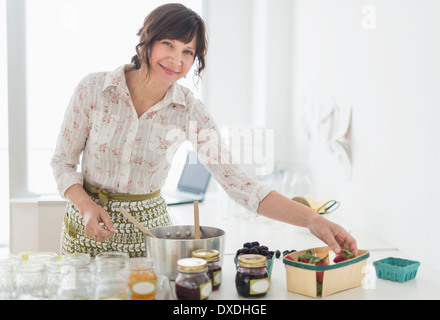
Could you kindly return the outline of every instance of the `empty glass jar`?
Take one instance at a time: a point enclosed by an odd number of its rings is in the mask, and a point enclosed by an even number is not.
[[[130,290],[128,284],[128,280],[126,271],[122,271],[119,263],[115,261],[107,261],[107,263],[96,267],[96,287],[95,296],[97,300],[130,300]]]
[[[11,262],[5,261],[0,261],[0,300],[10,300],[14,299],[16,295],[15,274],[14,266]]]
[[[34,263],[28,262],[26,263],[22,263],[17,266],[16,275],[17,299],[22,300],[44,300],[46,297],[46,267],[39,263]]]
[[[63,269],[62,276],[60,286],[57,293],[57,299],[66,300],[91,300],[95,298],[95,292],[94,275],[91,271],[87,266],[76,265],[72,265],[66,264]]]
[[[29,253],[27,258],[28,260],[28,262],[35,263],[43,264],[47,264],[51,262],[54,262],[58,260],[58,256],[56,253],[52,252],[31,252],[33,253]]]

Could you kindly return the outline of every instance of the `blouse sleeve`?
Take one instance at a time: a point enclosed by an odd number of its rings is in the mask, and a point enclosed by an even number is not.
[[[77,86],[73,95],[67,108],[58,138],[55,151],[51,161],[51,165],[53,173],[57,186],[58,191],[63,198],[65,198],[65,192],[72,186],[76,184],[83,184],[83,177],[81,172],[77,172],[77,168],[80,163],[80,157],[83,151],[89,132],[89,109],[86,107],[88,102],[87,99],[85,79]]]
[[[255,179],[238,164],[232,160],[232,156],[225,144],[221,142],[221,138],[220,131],[203,105],[200,101],[196,100],[190,113],[189,137],[193,147],[197,152],[200,160],[230,197],[243,207],[253,212],[257,212],[260,202],[271,192],[275,190],[271,187]]]

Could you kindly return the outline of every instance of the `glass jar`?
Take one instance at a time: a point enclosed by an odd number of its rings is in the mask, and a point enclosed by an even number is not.
[[[180,300],[204,300],[208,298],[212,290],[212,283],[207,273],[207,263],[205,260],[197,258],[186,258],[177,261],[177,268],[178,274],[175,281],[176,296]]]
[[[49,263],[46,266],[46,274],[47,280],[46,278],[45,294],[47,299],[51,300],[55,300],[58,298],[57,296],[59,288],[61,284],[62,279],[62,275],[64,263],[60,261],[57,261]]]
[[[84,269],[92,273],[93,275],[95,272],[95,264],[93,259],[92,261],[91,255],[86,253],[73,253],[75,254],[66,255],[62,257],[62,260],[65,264],[70,265],[76,268],[77,269]]]
[[[127,268],[124,267],[118,259],[106,259],[104,264],[103,261],[99,262],[96,266],[96,281],[95,298],[98,300],[130,300],[130,290],[128,285]]]
[[[270,279],[266,267],[266,257],[256,254],[244,254],[238,257],[238,268],[235,281],[237,293],[241,296],[246,297],[260,297],[265,296],[270,289]]]
[[[90,265],[92,261],[90,254],[82,253],[73,253],[75,254],[71,254],[62,256],[62,260],[67,262],[69,264],[78,264],[76,263]]]
[[[46,269],[45,265],[39,263],[25,262],[27,263],[22,263],[17,266],[16,275],[17,295],[17,299],[22,300],[44,300],[46,297],[46,293],[45,289],[46,285]]]
[[[0,266],[0,300],[6,299],[7,300],[11,300],[9,299],[16,300],[16,271],[17,267],[23,260],[17,255],[10,254],[1,256],[0,257],[0,264],[4,266]],[[10,296],[10,298],[6,298],[6,296]],[[1,290],[5,290],[4,292]]]
[[[73,255],[63,256],[61,267],[61,273],[60,284],[57,293],[57,298],[64,300],[89,300],[94,299],[95,289],[95,281],[94,270],[90,255],[86,254],[71,254]]]
[[[192,252],[192,257],[203,259],[207,261],[208,275],[212,282],[212,288],[214,291],[219,289],[222,282],[222,268],[219,259],[219,251],[212,249],[200,249]]]
[[[11,300],[15,299],[16,295],[15,274],[15,266],[10,262],[5,260],[5,261],[0,260],[0,300]]]
[[[96,268],[99,268],[101,265],[106,263],[106,262],[111,260],[116,261],[120,264],[120,269],[123,270],[127,271],[129,259],[129,254],[124,252],[105,252],[98,254],[95,259],[95,262]]]
[[[54,262],[58,260],[58,256],[56,253],[52,252],[33,252],[28,254],[27,260],[32,263],[43,264],[43,265],[47,264],[51,262]]]
[[[131,300],[154,300],[157,290],[157,279],[156,274],[154,268],[154,263],[152,259],[148,258],[130,258],[128,268],[128,273],[129,285],[131,292]]]

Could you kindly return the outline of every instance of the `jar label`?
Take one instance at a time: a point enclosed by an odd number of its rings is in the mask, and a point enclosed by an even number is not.
[[[250,294],[252,295],[256,294],[260,294],[268,292],[270,289],[270,282],[269,278],[263,278],[261,279],[256,279],[250,280]]]
[[[131,282],[132,292],[133,295],[145,295],[150,294],[154,295],[156,292],[156,288],[157,284],[156,280],[149,280],[145,281],[133,281]]]
[[[220,285],[222,282],[222,271],[220,270],[213,272],[213,281],[215,286],[218,285]]]
[[[201,285],[200,286],[200,299],[203,300],[207,299],[211,293],[212,291],[212,282],[210,281],[205,283]]]

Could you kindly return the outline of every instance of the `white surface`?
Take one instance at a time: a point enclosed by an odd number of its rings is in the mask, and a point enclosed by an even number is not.
[[[367,261],[366,286],[352,289],[337,293],[324,298],[318,298],[324,300],[333,300],[337,299],[350,300],[384,300],[391,299],[404,300],[408,299],[412,300],[419,299],[440,299],[440,292],[438,289],[440,285],[440,278],[435,270],[423,265],[419,267],[416,278],[405,283],[401,283],[380,279],[375,276],[373,262],[389,256],[407,258],[396,250],[379,251],[370,251],[370,256]],[[298,294],[288,292],[286,288],[285,268],[281,258],[274,261],[271,282],[271,289],[265,297],[258,299],[281,300],[312,300],[312,298]],[[248,299],[238,296],[235,287],[235,277],[236,273],[233,259],[234,255],[225,255],[223,267],[223,277],[222,284],[219,290],[212,293],[209,299],[216,300],[225,300]]]
[[[214,300],[224,300],[246,299],[237,295],[235,287],[235,277],[236,273],[234,261],[235,252],[247,241],[258,241],[263,245],[268,246],[270,250],[281,250],[292,249],[301,250],[325,245],[304,229],[249,215],[246,220],[245,214],[218,214],[219,209],[212,194],[208,194],[205,202],[201,203],[199,207],[200,225],[213,226],[223,229],[227,233],[225,253],[223,265],[223,279],[221,287],[209,297]],[[365,279],[366,286],[352,289],[329,296],[324,299],[440,299],[440,277],[438,272],[422,263],[418,270],[416,278],[404,283],[399,283],[376,278],[373,262],[388,257],[397,257],[419,261],[417,256],[407,256],[386,242],[381,240],[362,230],[348,227],[342,223],[345,228],[350,231],[357,241],[359,248],[370,252],[370,256],[367,261],[367,271]],[[281,259],[275,259],[271,281],[271,291],[263,299],[281,300],[286,299],[313,299],[308,297],[288,292],[286,288],[285,269]],[[171,216],[175,225],[193,225],[193,205],[180,205],[172,208]]]

